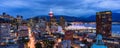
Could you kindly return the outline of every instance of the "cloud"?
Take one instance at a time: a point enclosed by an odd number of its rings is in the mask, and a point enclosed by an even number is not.
[[[27,5],[27,3],[23,1],[18,1],[20,0],[16,1],[18,0],[13,0],[9,1],[11,0],[7,1],[6,0],[1,2],[1,6],[6,7],[10,7],[8,8],[15,7],[13,8],[20,7],[25,7],[29,5],[28,3]]]
[[[120,5],[119,7],[120,3],[120,1],[107,1],[99,3],[99,6],[97,7],[109,9],[113,10],[120,9]]]
[[[108,10],[112,10],[113,12],[117,12],[119,13],[120,8],[119,4],[120,6],[120,1],[118,0],[0,0],[1,1],[0,8],[1,9],[0,12],[7,12],[11,14],[12,15],[20,14],[24,16],[29,16],[44,15],[48,15],[49,9],[52,8],[55,14],[58,15],[58,14],[60,15],[64,15],[79,16],[89,16],[96,13],[96,12],[101,11]]]

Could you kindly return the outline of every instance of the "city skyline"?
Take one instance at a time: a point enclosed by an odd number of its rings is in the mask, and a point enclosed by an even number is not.
[[[120,1],[118,0],[0,0],[0,40],[0,48],[120,48],[120,5]]]
[[[50,8],[52,9],[55,15],[63,15],[74,16],[78,17],[79,16],[87,17],[89,16],[97,14],[95,13],[97,12],[106,10],[110,10],[114,13],[120,13],[119,4],[120,6],[120,1],[118,0],[105,0],[107,1],[101,0],[95,0],[97,1],[91,0],[83,0],[85,1],[79,0],[73,0],[75,1],[71,0],[33,0],[35,1],[31,0],[0,0],[1,1],[0,4],[1,2],[0,7],[1,7],[0,9],[0,13],[5,12],[15,17],[17,16],[15,15],[21,15],[25,18],[27,18],[39,15],[48,15],[48,14],[50,10]]]

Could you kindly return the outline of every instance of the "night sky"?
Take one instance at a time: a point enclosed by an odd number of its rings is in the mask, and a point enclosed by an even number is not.
[[[15,17],[17,15],[21,15],[25,17],[23,18],[27,18],[32,17],[38,15],[48,15],[48,13],[50,9],[50,7],[53,11],[55,15],[63,15],[74,16],[78,16],[76,17],[82,16],[87,17],[91,15],[95,15],[96,12],[101,11],[110,10],[115,13],[120,13],[120,0],[0,0],[0,14],[2,14],[2,12],[5,12]]]

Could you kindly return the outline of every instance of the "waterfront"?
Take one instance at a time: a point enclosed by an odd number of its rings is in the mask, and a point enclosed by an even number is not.
[[[120,34],[120,24],[113,24],[112,27],[112,32],[115,33],[119,32]]]
[[[112,31],[111,29],[112,33],[112,34],[116,34],[119,35],[120,38],[120,24],[112,24]],[[96,24],[82,24],[83,26],[96,28]]]
[[[10,19],[10,15],[7,19],[8,19],[7,21],[5,16],[7,16],[4,12],[1,19],[0,29],[1,33],[0,31],[0,46],[1,44],[0,48],[5,48],[3,47],[12,48],[16,43],[16,47],[14,48],[38,48],[36,47],[43,48],[60,48],[58,47],[65,48],[69,47],[78,48],[89,48],[91,47],[93,43],[95,43],[97,37],[96,36],[96,35],[101,34],[100,36],[102,35],[101,39],[99,39],[103,42],[105,42],[106,46],[114,48],[118,47],[120,43],[120,39],[115,37],[120,37],[120,32],[119,34],[120,29],[119,31],[120,25],[118,24],[113,24],[112,26],[111,18],[109,18],[110,20],[108,23],[104,22],[100,22],[104,24],[99,24],[99,22],[95,21],[97,22],[79,22],[81,21],[77,22],[76,21],[70,22],[65,20],[67,19],[62,16],[59,17],[59,21],[57,21],[57,19],[53,14],[52,10],[50,10],[49,14],[50,18],[49,16],[49,21],[47,21],[47,19],[40,17],[42,18],[29,18],[28,20],[24,20],[23,17],[24,16],[18,16],[14,18],[15,17],[11,18]],[[109,46],[112,44],[114,44],[114,46]],[[100,44],[99,41],[98,44]],[[8,45],[11,44],[13,45]],[[109,11],[108,13],[110,13]],[[111,33],[112,31],[112,35]],[[103,40],[102,38],[103,36]],[[103,43],[102,45],[104,45]]]
[[[117,34],[120,33],[120,25],[118,24],[113,24],[112,27],[112,32],[113,34]],[[82,24],[79,26],[91,27],[96,28],[96,25],[94,24]],[[0,46],[0,48],[6,48],[4,47],[10,48],[14,48],[13,46],[15,45],[7,45],[5,46]],[[24,47],[20,45],[19,45],[18,44],[15,48]]]

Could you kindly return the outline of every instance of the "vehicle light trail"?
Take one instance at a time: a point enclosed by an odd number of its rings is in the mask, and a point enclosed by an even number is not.
[[[32,28],[28,27],[29,37],[30,41],[28,42],[28,46],[31,48],[35,48],[35,39],[34,35],[31,31],[31,29]]]

